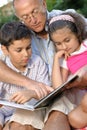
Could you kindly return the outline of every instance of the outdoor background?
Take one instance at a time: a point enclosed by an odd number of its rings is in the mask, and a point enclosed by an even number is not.
[[[78,12],[82,14],[86,17],[87,17],[87,0],[46,0],[48,9],[50,11],[53,9],[65,10],[66,9],[74,9]],[[0,27],[5,23],[9,21],[19,20],[14,16],[13,7],[12,9],[12,4],[11,0],[8,0],[8,3],[1,7],[0,8]]]

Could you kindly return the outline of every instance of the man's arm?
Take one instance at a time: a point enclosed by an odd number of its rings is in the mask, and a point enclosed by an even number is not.
[[[5,82],[12,84],[19,85],[17,86],[22,86],[35,91],[40,98],[44,97],[45,96],[54,89],[52,89],[52,88],[42,83],[37,82],[26,77],[14,71],[10,68],[2,61],[0,59],[0,81]]]
[[[21,86],[23,86],[27,87],[27,84],[24,83],[28,83],[26,82],[27,78],[18,73],[14,71],[10,68],[2,61],[0,59],[0,81],[9,83]]]

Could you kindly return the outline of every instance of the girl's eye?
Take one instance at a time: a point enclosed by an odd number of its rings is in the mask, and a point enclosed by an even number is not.
[[[61,43],[59,42],[54,44],[56,45],[54,46],[61,45]]]
[[[65,39],[65,42],[69,42],[71,40],[69,39]]]

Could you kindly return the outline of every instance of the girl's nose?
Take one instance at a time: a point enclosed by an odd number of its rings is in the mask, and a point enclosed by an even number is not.
[[[62,44],[63,49],[66,49],[67,47],[65,43]]]

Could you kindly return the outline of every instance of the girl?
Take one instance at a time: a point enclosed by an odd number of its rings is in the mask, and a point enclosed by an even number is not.
[[[68,79],[68,77],[75,73],[82,67],[87,64],[87,42],[86,38],[87,34],[86,27],[87,26],[85,21],[82,15],[81,15],[74,13],[68,12],[54,17],[50,20],[49,25],[49,32],[51,40],[53,41],[55,46],[56,52],[55,56],[54,57],[53,69],[52,74],[52,79],[53,87],[55,88],[59,86]],[[79,115],[78,119],[76,116],[76,110],[74,110],[74,113],[70,114],[69,115],[69,120],[71,125],[76,128],[81,128],[87,125],[87,116],[83,114],[84,115]],[[83,89],[79,96],[79,92],[78,95],[78,99],[77,97],[78,102],[75,104],[77,105],[84,94],[84,90]],[[73,95],[76,99],[76,96],[77,94],[74,94],[78,92],[76,92],[77,89],[75,89],[72,93],[72,97]],[[78,111],[78,114],[81,113],[79,112],[84,110],[79,110],[81,111]],[[75,103],[74,101],[73,103]],[[80,120],[81,119],[83,120]]]

